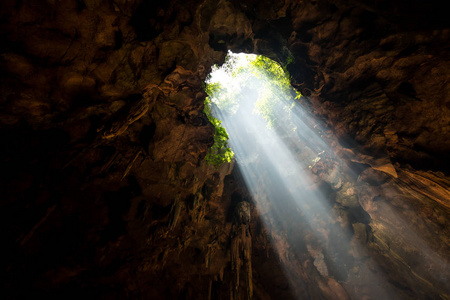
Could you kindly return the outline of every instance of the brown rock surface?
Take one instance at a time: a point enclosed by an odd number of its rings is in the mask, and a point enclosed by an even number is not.
[[[399,299],[449,299],[450,136],[450,26],[444,5],[436,1],[351,1],[329,0],[305,1],[206,1],[6,0],[0,4],[0,88],[1,191],[0,212],[3,253],[1,260],[2,298],[20,299],[29,297],[115,299],[385,299],[387,295]],[[202,160],[213,143],[214,130],[202,110],[205,95],[201,86],[213,64],[223,62],[227,49],[265,55],[279,62],[295,59],[288,67],[294,85],[304,96],[302,102],[323,125],[325,137],[339,158],[324,158],[310,170],[316,186],[310,188],[324,193],[330,203],[326,214],[314,217],[313,226],[286,201],[282,217],[269,217],[270,202],[262,192],[257,207],[233,162],[217,170]],[[264,227],[267,221],[281,223],[278,233]],[[343,236],[337,228],[345,228],[350,234]]]

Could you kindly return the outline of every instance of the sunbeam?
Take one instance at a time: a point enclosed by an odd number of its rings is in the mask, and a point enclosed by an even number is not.
[[[310,113],[302,107],[300,96],[293,90],[284,71],[279,65],[265,57],[245,54],[235,54],[230,52],[223,67],[215,67],[207,81],[211,113],[227,131],[230,138],[229,143],[235,155],[236,161],[255,203],[259,215],[270,233],[271,241],[278,254],[294,294],[300,298],[306,282],[314,282],[324,293],[343,299],[353,294],[355,289],[363,289],[380,299],[393,299],[398,298],[390,288],[382,271],[372,260],[356,239],[352,236],[352,231],[364,236],[365,232],[343,221],[339,222],[340,218],[326,194],[328,190],[345,192],[351,196],[351,183],[342,174],[342,163],[333,153],[323,136],[323,131],[318,123]],[[317,276],[307,274],[304,260],[301,253],[307,253],[311,258]],[[335,286],[330,290],[326,290],[325,286]],[[340,286],[333,278],[341,280]],[[371,271],[364,271],[368,268],[369,260]],[[323,187],[323,182],[327,182],[327,187]],[[356,263],[354,257],[360,258]]]

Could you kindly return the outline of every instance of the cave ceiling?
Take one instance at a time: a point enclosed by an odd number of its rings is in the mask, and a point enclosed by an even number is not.
[[[0,4],[1,68],[0,128],[1,148],[1,226],[4,254],[1,259],[2,289],[6,299],[23,299],[31,295],[55,298],[131,299],[385,299],[385,291],[394,290],[398,299],[449,299],[450,126],[450,21],[441,1],[352,1],[330,0],[295,1],[211,0],[162,1],[86,0],[5,0]],[[294,58],[287,66],[293,87],[303,94],[303,104],[325,129],[324,135],[343,165],[325,160],[311,170],[318,186],[329,196],[336,218],[319,228],[323,237],[319,239],[286,208],[286,220],[274,220],[299,229],[278,233],[265,229],[236,163],[224,164],[217,170],[203,160],[213,141],[214,129],[203,112],[205,93],[202,86],[213,64],[222,64],[228,51],[261,54],[283,64]],[[337,248],[336,226],[351,228],[351,243],[361,243],[367,254]],[[373,273],[384,274],[388,288],[366,283]],[[348,272],[342,274],[329,266],[344,263]],[[294,275],[299,281],[294,286],[286,274]]]

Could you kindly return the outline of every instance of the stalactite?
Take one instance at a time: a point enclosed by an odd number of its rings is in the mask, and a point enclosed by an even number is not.
[[[169,227],[171,230],[174,229],[177,224],[179,216],[180,216],[182,204],[178,196],[177,196],[173,202],[170,214]]]
[[[131,169],[132,169],[133,165],[139,156],[142,152],[142,150],[138,150],[134,157],[131,161],[130,161],[121,178],[122,180],[127,176]]]
[[[247,299],[252,299],[253,295],[253,286],[252,263],[252,239],[249,228],[250,218],[250,203],[243,201],[236,205],[234,222],[232,231],[231,250],[231,259],[232,269],[235,276],[233,293],[238,299],[241,294],[241,267],[245,268],[244,274],[246,275],[244,278],[247,289],[245,293]]]

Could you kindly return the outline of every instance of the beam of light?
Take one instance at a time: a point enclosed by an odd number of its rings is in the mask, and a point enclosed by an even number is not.
[[[227,130],[230,137],[230,143],[246,184],[254,199],[261,218],[271,233],[272,242],[279,256],[291,287],[297,295],[301,295],[301,291],[294,288],[304,286],[305,274],[295,266],[301,265],[297,248],[306,250],[314,258],[314,265],[323,278],[330,276],[329,266],[332,262],[325,263],[325,256],[332,256],[332,253],[327,253],[327,225],[329,227],[331,210],[330,204],[320,192],[309,170],[312,164],[320,160],[320,154],[332,155],[330,148],[310,126],[316,122],[294,101],[293,96],[289,91],[271,90],[267,83],[270,79],[243,71],[241,76],[233,77],[233,70],[216,68],[209,79],[209,83],[219,82],[222,87],[231,92],[232,96],[222,95],[222,97],[240,98],[236,101],[228,99],[228,109],[220,110],[220,99],[212,99],[218,106],[213,112]],[[288,236],[298,236],[291,224],[299,224],[298,220],[289,220],[293,217],[303,219],[305,225],[315,236],[305,235],[303,240],[293,240]],[[255,56],[229,54],[239,70],[255,60]],[[344,248],[349,248],[350,234],[340,227],[340,238]],[[339,278],[349,271],[343,266],[332,266]],[[383,280],[371,275],[370,284],[374,286],[380,286],[384,284]],[[275,105],[262,102],[261,98],[269,101],[273,98],[277,98]],[[386,291],[383,299],[394,298],[392,292]],[[269,112],[261,112],[264,104],[269,107]],[[239,84],[245,81],[250,88],[243,87]],[[271,121],[277,121],[276,125],[268,126]],[[334,182],[337,187],[342,183]]]
[[[256,55],[234,54],[230,52],[228,56],[229,61],[222,68],[214,67],[207,84],[220,84],[220,92],[211,96],[213,115],[220,120],[230,136],[230,144],[247,187],[253,198],[260,216],[270,234],[273,246],[278,254],[291,288],[300,298],[305,287],[305,280],[312,275],[298,267],[305,263],[302,254],[306,252],[312,259],[314,267],[321,276],[310,279],[315,281],[322,293],[327,293],[326,285],[330,285],[331,278],[342,278],[344,290],[340,287],[328,292],[339,298],[346,294],[355,297],[357,289],[363,289],[381,299],[397,299],[398,295],[391,289],[380,267],[375,264],[370,265],[372,272],[365,272],[364,276],[351,275],[355,266],[363,268],[363,263],[355,263],[355,257],[365,260],[370,260],[369,254],[353,237],[351,225],[344,226],[337,221],[339,217],[333,208],[333,204],[320,186],[325,180],[334,191],[342,188],[347,182],[342,173],[340,159],[334,155],[324,138],[318,122],[298,102],[292,88],[288,89],[282,84],[269,82],[275,78],[266,72],[255,71]],[[314,165],[322,160],[329,164],[328,169],[321,178],[311,172]]]

